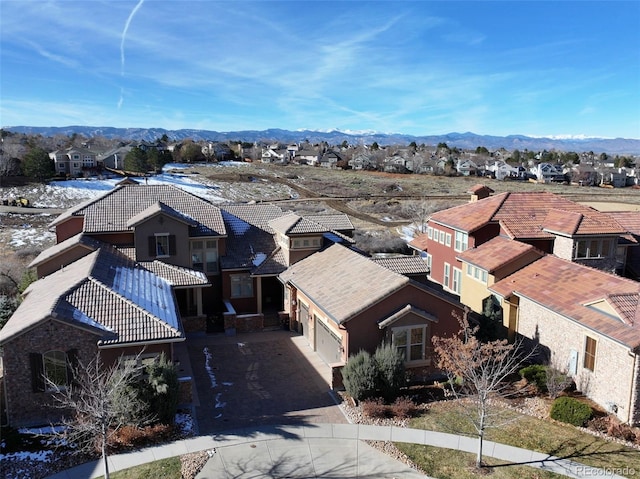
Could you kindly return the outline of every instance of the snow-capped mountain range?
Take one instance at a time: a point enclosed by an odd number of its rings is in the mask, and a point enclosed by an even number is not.
[[[191,129],[169,130],[161,128],[127,128],[82,126],[48,127],[17,126],[2,128],[12,132],[47,136],[80,134],[86,137],[102,136],[108,138],[119,138],[125,140],[139,140],[153,141],[165,135],[173,142],[189,138],[195,141],[221,141],[234,140],[246,142],[298,142],[306,140],[312,143],[325,142],[331,145],[338,145],[345,141],[351,145],[378,143],[380,145],[407,145],[413,141],[417,144],[436,145],[444,142],[449,146],[464,149],[474,149],[482,145],[492,151],[500,148],[539,151],[543,150],[574,151],[578,152],[591,151],[596,153],[605,152],[609,154],[632,155],[640,155],[640,139],[610,138],[596,138],[560,135],[546,138],[518,135],[500,136],[480,135],[469,132],[418,136],[399,133],[382,133],[370,131],[343,131],[336,129],[330,131],[269,129],[221,132],[208,130]]]

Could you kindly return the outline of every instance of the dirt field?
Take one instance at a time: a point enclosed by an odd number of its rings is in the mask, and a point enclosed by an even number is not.
[[[615,189],[493,180],[487,178],[392,174],[375,172],[330,170],[303,166],[280,166],[258,163],[235,165],[196,165],[180,171],[209,185],[215,185],[224,197],[231,201],[250,201],[275,203],[286,209],[302,213],[342,212],[350,216],[357,229],[365,231],[387,231],[397,235],[399,230],[414,219],[409,207],[425,200],[434,211],[454,206],[468,201],[470,188],[479,183],[485,184],[498,193],[509,191],[549,191],[579,202],[583,202],[603,211],[625,210],[640,211],[640,189]],[[45,210],[25,209],[16,213],[0,207],[0,245],[5,252],[31,248],[38,250],[48,247],[54,240],[53,234],[47,230],[47,226],[61,210]],[[33,202],[39,193],[44,197],[52,194],[48,187],[42,186],[41,193],[31,185],[24,188]],[[61,202],[66,208],[82,199],[65,198]]]

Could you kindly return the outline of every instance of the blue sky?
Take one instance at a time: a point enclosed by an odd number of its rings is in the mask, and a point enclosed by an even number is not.
[[[227,131],[269,128],[393,132],[422,135],[469,131],[490,135],[571,136],[640,138],[640,1],[472,1],[378,1],[262,1],[64,0],[58,1],[0,0],[0,125],[57,126],[75,125],[209,129]]]

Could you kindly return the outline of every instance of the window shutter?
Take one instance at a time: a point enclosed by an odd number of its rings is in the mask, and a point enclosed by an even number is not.
[[[169,235],[169,249],[168,254],[171,255],[176,255],[177,252],[176,247],[176,235]]]
[[[43,362],[42,355],[38,353],[30,353],[29,357],[31,372],[32,388],[33,392],[41,392],[45,390],[44,372],[43,367]]]
[[[147,254],[151,257],[155,257],[157,256],[156,245],[155,237],[153,236],[149,236],[148,238],[149,254]]]
[[[77,369],[78,365],[78,349],[71,349],[66,352],[67,360],[67,381],[68,385],[72,384],[75,379],[75,373]]]

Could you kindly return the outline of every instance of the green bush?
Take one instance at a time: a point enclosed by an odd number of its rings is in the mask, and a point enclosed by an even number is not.
[[[404,357],[397,349],[390,344],[380,346],[375,350],[374,359],[377,370],[377,388],[385,400],[390,401],[394,400],[398,396],[401,387],[405,385],[405,376]]]
[[[158,360],[147,367],[149,396],[146,398],[152,412],[160,423],[173,425],[178,404],[179,396],[179,386],[178,375],[175,366],[169,362],[163,352]]]
[[[553,402],[550,414],[551,418],[563,422],[577,426],[582,426],[592,417],[592,410],[589,405],[574,398],[568,397],[560,397]]]
[[[540,391],[545,392],[547,389],[546,381],[547,383],[547,366],[534,364],[520,369],[519,373],[521,377],[525,379],[530,383],[535,384]]]
[[[366,351],[362,350],[356,354],[350,357],[342,370],[343,381],[347,392],[352,398],[358,401],[372,396],[376,388],[378,374],[375,359]]]

